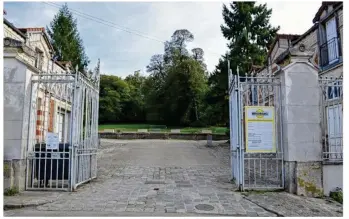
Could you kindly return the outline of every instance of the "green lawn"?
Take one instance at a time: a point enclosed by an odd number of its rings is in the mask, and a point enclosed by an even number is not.
[[[201,130],[212,130],[212,133],[219,134],[225,134],[228,128],[224,127],[207,127],[203,128],[185,127],[167,127],[163,125],[142,124],[108,124],[106,125],[99,125],[99,130],[109,129],[113,129],[123,131],[137,131],[138,129],[142,129],[155,130],[163,132],[170,132],[172,128],[173,129],[180,129],[182,134],[183,133],[201,133]]]

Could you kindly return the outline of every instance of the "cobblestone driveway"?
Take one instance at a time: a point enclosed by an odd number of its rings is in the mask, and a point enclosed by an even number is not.
[[[230,183],[229,152],[228,145],[218,142],[214,143],[214,147],[206,147],[204,141],[145,140],[122,141],[118,140],[103,140],[98,156],[98,178],[92,182],[79,187],[77,192],[70,193],[66,192],[55,194],[45,193],[53,202],[39,206],[5,211],[4,216],[140,216],[199,216],[248,216],[343,216],[343,206],[330,200],[305,198],[285,193],[274,193],[276,192],[242,194]],[[8,198],[4,201],[15,203],[25,201],[24,197],[28,199],[35,196],[30,192],[13,199]]]
[[[239,193],[235,192],[236,188],[229,181],[230,176],[229,163],[229,153],[228,146],[216,146],[220,143],[215,142],[215,147],[207,148],[204,141],[145,140],[122,141],[118,140],[102,140],[98,161],[98,179],[79,188],[77,192],[64,194],[58,201],[37,207],[38,211],[84,211],[107,212],[132,212],[177,213],[191,213],[259,216],[275,216],[245,199]],[[197,204],[207,204],[203,209],[196,209]],[[204,208],[212,206],[211,211]]]

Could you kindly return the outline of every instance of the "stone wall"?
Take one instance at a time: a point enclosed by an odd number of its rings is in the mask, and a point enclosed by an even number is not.
[[[25,188],[25,171],[26,163],[24,159],[14,159],[12,160],[4,160],[4,164],[3,168],[4,174],[3,182],[4,184],[4,188],[3,186],[4,191],[7,189],[14,188],[18,190],[19,191],[23,191]]]
[[[174,133],[106,133],[100,132],[99,134],[99,138],[116,139],[171,139],[192,140],[207,140],[208,134],[200,133],[202,134],[194,134]],[[228,140],[229,136],[224,135],[212,134],[212,140]]]
[[[306,50],[315,51],[315,50],[317,47],[317,29],[315,29],[301,40],[294,45],[294,47],[298,48],[300,46],[298,45],[304,44]]]
[[[335,66],[327,70],[320,73],[319,76],[324,77],[332,77],[337,78],[343,76],[343,63],[340,64]]]
[[[277,43],[275,45],[270,55],[272,63],[273,63],[276,58],[281,54],[287,50],[289,48],[288,39],[284,39],[282,38],[280,39],[279,39]]]
[[[4,25],[4,38],[8,37],[19,41],[24,42],[25,40],[24,38],[14,31],[8,26],[5,23]]]
[[[42,69],[39,69],[45,72],[48,72],[50,69],[50,61],[51,57],[50,50],[44,38],[43,33],[44,32],[38,31],[34,32],[29,32],[28,43],[29,47],[30,47],[35,51],[36,48],[40,49],[43,53],[43,62]]]

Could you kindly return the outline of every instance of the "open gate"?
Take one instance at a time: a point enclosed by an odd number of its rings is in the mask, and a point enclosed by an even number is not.
[[[231,69],[229,72],[229,102],[230,124],[230,142],[231,160],[232,178],[239,187],[240,190],[262,189],[284,189],[284,174],[282,128],[281,100],[280,95],[281,91],[280,80],[272,76],[239,76],[238,71],[236,75],[232,75]]]
[[[97,177],[97,172],[98,124],[99,90],[99,80],[97,75],[93,78],[88,78],[80,73],[75,74],[45,74],[33,75],[31,81],[31,98],[29,108],[29,126],[27,144],[26,190],[60,190],[73,191],[78,185]]]

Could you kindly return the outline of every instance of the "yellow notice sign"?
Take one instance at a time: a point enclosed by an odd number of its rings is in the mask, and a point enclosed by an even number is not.
[[[274,107],[256,106],[246,106],[245,109],[245,145],[247,153],[271,153],[276,152],[275,141],[275,128],[274,111]]]

